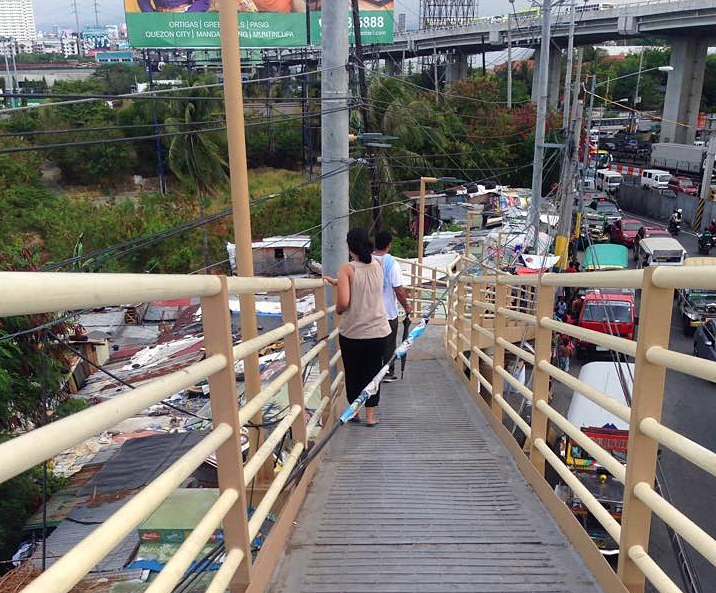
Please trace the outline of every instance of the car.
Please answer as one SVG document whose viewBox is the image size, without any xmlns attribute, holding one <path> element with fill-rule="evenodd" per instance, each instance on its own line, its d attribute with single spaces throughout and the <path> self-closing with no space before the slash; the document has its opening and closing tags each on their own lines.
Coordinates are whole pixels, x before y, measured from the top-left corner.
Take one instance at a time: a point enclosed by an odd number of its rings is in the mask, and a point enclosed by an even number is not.
<svg viewBox="0 0 716 593">
<path fill-rule="evenodd" d="M 710 319 L 698 327 L 695 331 L 694 335 L 693 350 L 695 356 L 716 362 L 716 319 Z"/>
<path fill-rule="evenodd" d="M 642 238 L 659 237 L 670 237 L 671 235 L 668 230 L 664 227 L 656 225 L 643 225 L 638 229 L 633 242 L 634 256 L 634 261 L 637 261 L 639 250 L 639 242 Z"/>
<path fill-rule="evenodd" d="M 670 179 L 668 183 L 668 187 L 678 193 L 683 193 L 690 196 L 697 196 L 699 192 L 699 186 L 691 179 L 684 176 L 675 176 Z"/>
<path fill-rule="evenodd" d="M 643 222 L 637 219 L 627 218 L 623 218 L 614 222 L 609 227 L 610 238 L 611 242 L 621 244 L 630 247 L 634 245 L 635 240 L 638 230 L 643 226 Z"/>
<path fill-rule="evenodd" d="M 612 199 L 599 197 L 601 198 L 596 198 L 588 204 L 588 207 L 596 211 L 601 216 L 603 216 L 608 224 L 612 224 L 623 217 L 623 214 L 617 203 Z"/>
<path fill-rule="evenodd" d="M 658 194 L 660 198 L 667 199 L 676 199 L 677 195 L 676 191 L 670 188 L 662 188 L 660 189 L 654 189 Z"/>
<path fill-rule="evenodd" d="M 716 291 L 689 289 L 680 289 L 677 294 L 679 310 L 681 314 L 683 329 L 685 335 L 692 335 L 699 326 L 708 321 L 716 318 Z"/>
<path fill-rule="evenodd" d="M 583 209 L 580 227 L 580 234 L 576 241 L 576 249 L 583 250 L 590 244 L 608 242 L 609 238 L 605 233 L 606 222 L 605 217 L 592 208 L 587 207 Z"/>
</svg>

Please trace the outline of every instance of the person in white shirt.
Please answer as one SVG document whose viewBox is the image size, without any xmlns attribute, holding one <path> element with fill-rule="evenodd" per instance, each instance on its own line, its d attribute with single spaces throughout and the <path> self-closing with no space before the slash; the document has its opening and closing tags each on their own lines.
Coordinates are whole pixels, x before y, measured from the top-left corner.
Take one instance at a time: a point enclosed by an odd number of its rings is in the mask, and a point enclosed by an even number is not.
<svg viewBox="0 0 716 593">
<path fill-rule="evenodd" d="M 413 312 L 408 300 L 406 291 L 403 285 L 402 274 L 399 264 L 389 253 L 391 247 L 392 237 L 390 232 L 384 230 L 377 233 L 375 239 L 375 248 L 373 255 L 381 262 L 383 269 L 383 298 L 387 317 L 392 333 L 386 338 L 383 359 L 384 365 L 395 352 L 398 329 L 398 313 L 397 304 L 400 303 L 408 316 Z M 394 361 L 390 364 L 389 373 L 384 377 L 384 382 L 392 382 L 398 379 L 394 372 Z"/>
</svg>

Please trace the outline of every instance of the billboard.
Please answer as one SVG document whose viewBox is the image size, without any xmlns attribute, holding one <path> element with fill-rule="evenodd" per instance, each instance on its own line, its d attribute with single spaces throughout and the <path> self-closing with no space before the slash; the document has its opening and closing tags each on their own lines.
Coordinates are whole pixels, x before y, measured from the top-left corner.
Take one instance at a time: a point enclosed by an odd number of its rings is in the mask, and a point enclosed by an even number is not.
<svg viewBox="0 0 716 593">
<path fill-rule="evenodd" d="M 105 51 L 111 49 L 111 43 L 108 34 L 107 29 L 103 27 L 86 27 L 81 34 L 81 40 L 83 51 L 83 55 L 88 56 L 92 56 L 100 51 Z"/>
<path fill-rule="evenodd" d="M 220 44 L 219 19 L 217 0 L 124 0 L 129 41 L 133 48 L 218 48 Z M 309 44 L 309 37 L 306 25 L 306 11 L 310 11 L 310 45 L 321 45 L 321 25 L 320 0 L 299 0 L 235 0 L 239 17 L 239 34 L 242 47 L 301 47 Z M 359 0 L 361 28 L 361 36 L 365 44 L 393 43 L 393 0 Z M 349 12 L 346 16 L 349 29 L 349 39 L 353 40 L 353 24 Z"/>
</svg>

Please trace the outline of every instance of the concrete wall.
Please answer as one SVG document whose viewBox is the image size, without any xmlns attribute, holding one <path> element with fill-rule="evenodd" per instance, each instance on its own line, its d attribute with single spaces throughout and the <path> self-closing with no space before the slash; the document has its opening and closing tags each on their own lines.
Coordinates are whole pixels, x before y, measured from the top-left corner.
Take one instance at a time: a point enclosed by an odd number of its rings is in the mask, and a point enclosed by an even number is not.
<svg viewBox="0 0 716 593">
<path fill-rule="evenodd" d="M 622 184 L 619 189 L 617 197 L 619 205 L 623 210 L 657 220 L 666 223 L 675 208 L 681 208 L 683 212 L 683 219 L 687 226 L 693 226 L 695 216 L 699 198 L 679 193 L 676 198 L 664 198 L 657 192 L 653 190 L 645 190 L 638 186 Z M 706 200 L 701 225 L 702 229 L 711 219 L 716 219 L 716 201 Z"/>
</svg>

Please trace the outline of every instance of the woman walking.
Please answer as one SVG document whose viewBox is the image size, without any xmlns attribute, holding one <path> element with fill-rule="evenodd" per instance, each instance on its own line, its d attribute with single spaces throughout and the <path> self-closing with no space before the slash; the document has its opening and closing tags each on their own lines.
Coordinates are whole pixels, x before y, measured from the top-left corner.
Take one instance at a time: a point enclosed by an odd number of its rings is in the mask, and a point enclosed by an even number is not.
<svg viewBox="0 0 716 593">
<path fill-rule="evenodd" d="M 383 289 L 383 271 L 380 262 L 372 256 L 373 246 L 366 231 L 360 228 L 355 228 L 350 230 L 347 236 L 348 249 L 352 261 L 341 266 L 336 280 L 328 278 L 330 282 L 338 287 L 336 305 L 336 312 L 342 316 L 339 333 L 339 340 L 344 368 L 348 403 L 353 402 L 381 368 L 385 339 L 391 332 L 386 316 L 382 293 Z M 365 421 L 366 426 L 374 426 L 379 423 L 376 414 L 380 392 L 367 399 Z M 354 421 L 360 421 L 357 415 Z"/>
</svg>

